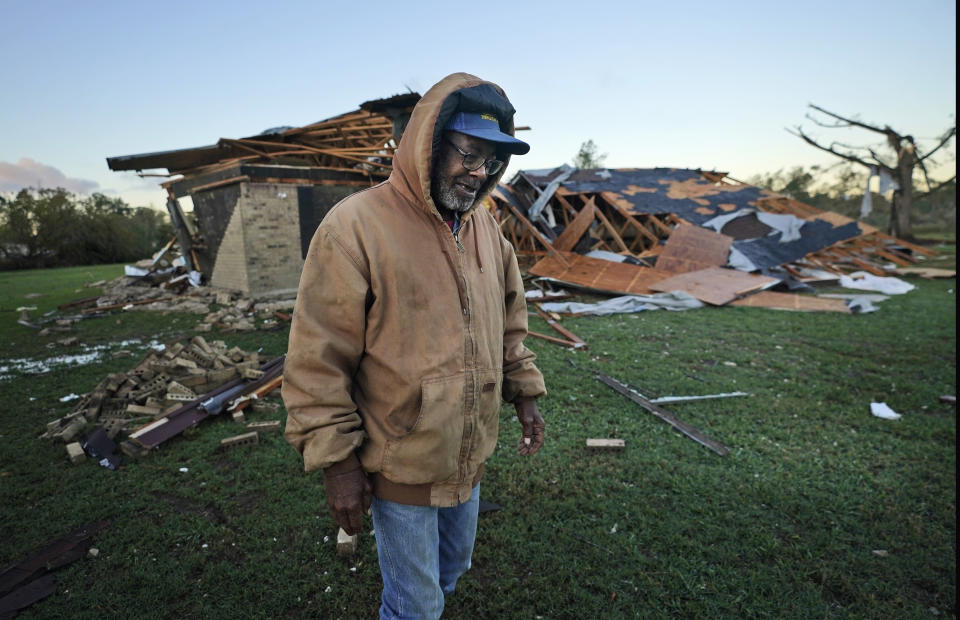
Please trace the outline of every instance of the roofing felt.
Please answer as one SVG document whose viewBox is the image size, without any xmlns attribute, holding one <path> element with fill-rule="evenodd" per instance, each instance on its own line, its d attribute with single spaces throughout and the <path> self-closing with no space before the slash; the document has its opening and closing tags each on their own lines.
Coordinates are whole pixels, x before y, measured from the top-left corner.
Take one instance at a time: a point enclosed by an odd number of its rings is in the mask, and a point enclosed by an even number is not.
<svg viewBox="0 0 960 620">
<path fill-rule="evenodd" d="M 800 230 L 801 238 L 795 241 L 779 242 L 779 233 L 749 240 L 735 241 L 732 246 L 746 256 L 756 267 L 761 269 L 795 261 L 807 255 L 842 241 L 856 237 L 862 234 L 857 222 L 835 227 L 831 223 L 820 220 L 806 221 Z"/>
<path fill-rule="evenodd" d="M 714 183 L 706 179 L 700 170 L 655 168 L 654 169 L 582 170 L 572 175 L 562 186 L 569 191 L 578 193 L 589 192 L 609 192 L 617 195 L 621 205 L 634 214 L 657 214 L 672 213 L 692 223 L 699 225 L 717 215 L 747 207 L 755 207 L 758 199 L 775 196 L 771 191 L 747 185 L 734 185 Z"/>
</svg>

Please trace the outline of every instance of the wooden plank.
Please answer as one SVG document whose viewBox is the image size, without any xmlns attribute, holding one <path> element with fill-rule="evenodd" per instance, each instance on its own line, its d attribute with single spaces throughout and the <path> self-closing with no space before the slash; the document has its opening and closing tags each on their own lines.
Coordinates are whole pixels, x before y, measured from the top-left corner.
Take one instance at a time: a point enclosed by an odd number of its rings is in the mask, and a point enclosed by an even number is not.
<svg viewBox="0 0 960 620">
<path fill-rule="evenodd" d="M 553 249 L 561 251 L 571 251 L 593 222 L 595 217 L 595 210 L 594 200 L 592 199 L 582 208 L 580 212 L 566 227 L 553 243 Z"/>
<path fill-rule="evenodd" d="M 218 181 L 198 186 L 192 188 L 192 192 L 199 192 L 217 188 L 237 183 L 249 181 L 251 177 L 245 175 L 238 176 Z"/>
<path fill-rule="evenodd" d="M 630 251 L 623 240 L 614 227 L 600 209 L 595 209 L 596 217 L 599 218 L 605 228 L 620 249 L 620 251 L 629 253 Z"/>
<path fill-rule="evenodd" d="M 588 348 L 588 345 L 576 335 L 565 328 L 556 320 L 542 310 L 538 304 L 533 304 L 538 315 L 554 329 L 568 340 L 574 343 L 574 348 Z"/>
<path fill-rule="evenodd" d="M 626 209 L 621 203 L 619 198 L 611 192 L 602 192 L 601 195 L 607 203 L 611 205 L 619 214 L 632 224 L 634 228 L 655 245 L 659 244 L 659 237 L 651 232 L 630 213 Z M 658 225 L 661 222 L 657 221 Z"/>
<path fill-rule="evenodd" d="M 899 275 L 917 275 L 925 279 L 944 278 L 956 278 L 956 270 L 951 270 L 935 268 L 909 268 L 905 267 L 893 270 L 893 272 Z"/>
<path fill-rule="evenodd" d="M 666 422 L 690 438 L 718 454 L 722 456 L 728 454 L 729 450 L 725 445 L 704 435 L 701 431 L 681 421 L 670 412 L 642 397 L 623 383 L 602 373 L 595 373 L 596 379 L 631 400 L 662 420 Z"/>
<path fill-rule="evenodd" d="M 566 283 L 603 292 L 631 294 L 647 294 L 651 292 L 651 285 L 668 277 L 672 274 L 647 267 L 643 267 L 627 263 L 619 263 L 571 253 L 552 252 L 543 258 L 530 268 L 529 273 L 543 277 L 548 277 Z"/>
<path fill-rule="evenodd" d="M 526 217 L 522 214 L 505 198 L 499 198 L 500 202 L 522 225 L 529 235 L 543 246 L 547 251 L 552 250 L 552 243 L 546 239 Z M 562 262 L 567 262 L 561 256 L 558 260 Z"/>
<path fill-rule="evenodd" d="M 545 340 L 552 343 L 573 348 L 578 348 L 577 343 L 532 331 L 528 330 L 527 334 L 530 336 Z"/>
<path fill-rule="evenodd" d="M 653 283 L 650 287 L 653 291 L 666 292 L 678 290 L 686 292 L 700 300 L 713 305 L 724 305 L 744 294 L 778 282 L 775 278 L 746 273 L 735 270 L 718 267 L 713 267 L 707 269 L 681 274 Z"/>
<path fill-rule="evenodd" d="M 658 269 L 674 273 L 685 273 L 725 265 L 733 242 L 733 238 L 702 227 L 683 223 L 674 229 L 656 263 Z"/>
<path fill-rule="evenodd" d="M 623 451 L 625 448 L 625 440 L 621 439 L 588 438 L 586 441 L 586 448 L 593 450 L 618 451 Z"/>
<path fill-rule="evenodd" d="M 851 313 L 844 300 L 840 299 L 825 298 L 801 294 L 766 291 L 762 291 L 734 301 L 729 305 L 747 307 L 755 307 L 810 312 L 837 312 L 849 314 Z"/>
</svg>

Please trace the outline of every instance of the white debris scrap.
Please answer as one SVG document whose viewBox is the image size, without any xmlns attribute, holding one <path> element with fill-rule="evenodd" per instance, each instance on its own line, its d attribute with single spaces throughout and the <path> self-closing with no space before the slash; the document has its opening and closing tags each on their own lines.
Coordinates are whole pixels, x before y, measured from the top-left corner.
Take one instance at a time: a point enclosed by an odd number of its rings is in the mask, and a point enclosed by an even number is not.
<svg viewBox="0 0 960 620">
<path fill-rule="evenodd" d="M 884 419 L 889 419 L 893 420 L 901 418 L 901 415 L 893 410 L 885 403 L 879 403 L 873 402 L 869 404 L 872 415 Z"/>
</svg>

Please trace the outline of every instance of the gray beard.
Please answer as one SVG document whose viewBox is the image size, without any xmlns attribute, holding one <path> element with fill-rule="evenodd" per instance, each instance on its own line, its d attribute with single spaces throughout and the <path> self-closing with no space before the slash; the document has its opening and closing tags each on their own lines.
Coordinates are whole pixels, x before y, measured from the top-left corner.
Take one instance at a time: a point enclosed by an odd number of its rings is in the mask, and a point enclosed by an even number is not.
<svg viewBox="0 0 960 620">
<path fill-rule="evenodd" d="M 456 212 L 463 213 L 467 211 L 473 206 L 476 201 L 476 194 L 471 198 L 462 198 L 458 196 L 454 188 L 454 179 L 443 179 L 438 182 L 434 198 L 440 207 Z"/>
</svg>

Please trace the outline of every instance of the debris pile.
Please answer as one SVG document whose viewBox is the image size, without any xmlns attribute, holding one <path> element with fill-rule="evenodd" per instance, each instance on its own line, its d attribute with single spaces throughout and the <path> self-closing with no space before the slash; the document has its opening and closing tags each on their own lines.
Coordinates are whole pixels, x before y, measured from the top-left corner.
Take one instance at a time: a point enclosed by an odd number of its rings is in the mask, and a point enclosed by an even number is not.
<svg viewBox="0 0 960 620">
<path fill-rule="evenodd" d="M 682 292 L 713 306 L 733 304 L 811 311 L 852 311 L 844 300 L 819 298 L 797 292 L 813 292 L 810 283 L 837 281 L 843 276 L 855 279 L 889 276 L 895 268 L 903 268 L 934 254 L 929 249 L 891 237 L 868 225 L 729 178 L 726 173 L 673 169 L 576 169 L 564 166 L 551 170 L 521 171 L 492 193 L 493 211 L 506 237 L 531 264 L 529 274 L 605 294 L 644 295 Z M 786 288 L 788 292 L 769 292 L 772 287 Z"/>
<path fill-rule="evenodd" d="M 226 332 L 276 328 L 281 322 L 290 322 L 296 296 L 291 295 L 251 298 L 234 291 L 193 284 L 184 291 L 170 293 L 169 281 L 150 275 L 124 275 L 113 280 L 93 282 L 87 285 L 91 288 L 102 287 L 102 295 L 78 299 L 59 306 L 60 311 L 80 311 L 78 317 L 56 319 L 56 327 L 46 328 L 52 331 L 70 331 L 70 325 L 78 319 L 115 311 L 129 311 L 138 310 L 203 314 L 205 318 L 195 327 L 198 332 L 209 332 L 215 327 Z M 20 323 L 30 327 L 41 327 L 36 323 L 30 323 L 29 308 L 20 308 L 27 313 L 21 316 Z"/>
<path fill-rule="evenodd" d="M 188 343 L 177 342 L 160 351 L 152 351 L 129 371 L 107 375 L 94 389 L 79 400 L 70 413 L 49 423 L 41 438 L 65 442 L 72 462 L 82 462 L 89 454 L 111 469 L 117 466 L 119 457 L 114 454 L 116 438 L 122 433 L 127 437 L 120 445 L 122 452 L 131 457 L 141 456 L 161 443 L 210 416 L 225 412 L 232 413 L 235 421 L 244 422 L 242 410 L 250 405 L 265 410 L 276 410 L 280 405 L 263 403 L 259 399 L 280 385 L 282 380 L 283 356 L 266 362 L 257 352 L 246 352 L 237 347 L 229 348 L 223 341 L 207 342 L 202 336 L 195 336 Z M 258 430 L 272 430 L 280 425 L 258 423 L 250 428 L 255 435 Z"/>
</svg>

